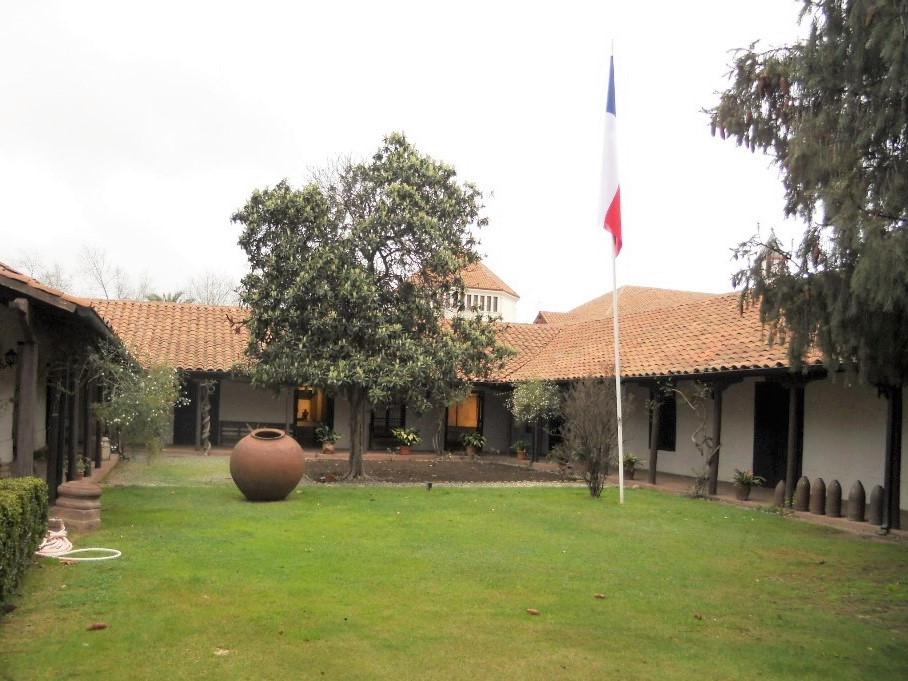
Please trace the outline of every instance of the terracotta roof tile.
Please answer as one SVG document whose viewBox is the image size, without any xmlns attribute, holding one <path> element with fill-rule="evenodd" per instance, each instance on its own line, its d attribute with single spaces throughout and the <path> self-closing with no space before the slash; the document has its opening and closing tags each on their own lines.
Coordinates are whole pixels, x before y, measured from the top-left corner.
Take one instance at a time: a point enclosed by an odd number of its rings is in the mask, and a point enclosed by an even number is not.
<svg viewBox="0 0 908 681">
<path fill-rule="evenodd" d="M 756 308 L 739 312 L 737 292 L 723 295 L 708 295 L 683 304 L 626 314 L 621 316 L 622 373 L 625 377 L 667 376 L 788 367 L 785 345 L 769 346 Z M 238 334 L 229 319 L 242 320 L 246 314 L 242 308 L 139 301 L 95 301 L 91 303 L 131 350 L 143 360 L 166 363 L 187 371 L 228 371 L 244 361 L 248 337 L 243 327 Z M 535 379 L 567 380 L 589 376 L 610 376 L 613 372 L 613 334 L 611 318 L 566 323 L 534 324 L 499 323 L 499 340 L 517 352 L 491 380 L 496 383 Z M 807 360 L 819 364 L 820 357 L 814 353 Z"/>
<path fill-rule="evenodd" d="M 618 289 L 619 314 L 623 316 L 634 313 L 667 308 L 677 305 L 713 297 L 715 294 L 648 287 L 624 286 Z M 612 294 L 608 293 L 591 300 L 565 313 L 540 312 L 535 323 L 559 323 L 589 321 L 600 319 L 611 319 L 613 311 Z"/>
<path fill-rule="evenodd" d="M 166 364 L 185 371 L 227 372 L 244 361 L 248 337 L 245 327 L 233 325 L 230 320 L 241 321 L 248 315 L 243 308 L 182 303 L 122 300 L 92 300 L 91 304 L 104 320 L 111 326 L 127 348 L 142 362 Z"/>
<path fill-rule="evenodd" d="M 58 297 L 67 302 L 82 307 L 90 307 L 90 300 L 72 295 L 53 287 L 43 283 L 1 262 L 0 263 L 0 276 L 19 282 L 40 292 L 48 295 Z"/>
<path fill-rule="evenodd" d="M 518 294 L 485 265 L 481 260 L 466 267 L 461 273 L 467 288 L 501 291 L 517 298 L 519 298 Z"/>
</svg>

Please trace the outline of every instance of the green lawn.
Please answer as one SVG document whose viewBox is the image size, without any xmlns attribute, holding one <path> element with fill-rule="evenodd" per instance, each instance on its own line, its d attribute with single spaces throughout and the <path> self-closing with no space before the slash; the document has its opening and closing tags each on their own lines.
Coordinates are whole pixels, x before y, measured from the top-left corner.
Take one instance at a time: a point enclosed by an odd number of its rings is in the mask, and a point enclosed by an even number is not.
<svg viewBox="0 0 908 681">
<path fill-rule="evenodd" d="M 599 501 L 589 500 L 584 489 L 360 487 L 306 486 L 284 503 L 248 504 L 229 483 L 197 484 L 202 479 L 224 480 L 213 463 L 208 476 L 196 461 L 162 460 L 143 470 L 120 472 L 117 482 L 196 481 L 194 486 L 116 486 L 105 491 L 104 529 L 77 543 L 122 549 L 122 560 L 66 567 L 49 561 L 30 572 L 16 610 L 0 623 L 0 679 L 486 679 L 903 679 L 908 678 L 908 548 L 850 536 L 765 513 L 645 491 L 629 491 L 625 508 L 617 507 L 612 489 Z M 103 632 L 85 630 L 94 621 L 109 624 Z"/>
</svg>

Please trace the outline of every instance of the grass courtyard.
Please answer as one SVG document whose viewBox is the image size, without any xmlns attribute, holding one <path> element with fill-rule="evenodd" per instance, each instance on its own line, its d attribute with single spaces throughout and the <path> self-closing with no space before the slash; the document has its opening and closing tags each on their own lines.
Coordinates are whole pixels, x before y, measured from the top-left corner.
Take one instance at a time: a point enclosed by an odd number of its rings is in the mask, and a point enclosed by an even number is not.
<svg viewBox="0 0 908 681">
<path fill-rule="evenodd" d="M 75 543 L 122 549 L 124 558 L 106 563 L 65 566 L 48 560 L 29 572 L 17 609 L 0 620 L 0 679 L 473 679 L 908 679 L 908 546 L 862 539 L 766 513 L 642 490 L 628 491 L 626 507 L 617 507 L 614 489 L 595 502 L 580 488 L 365 487 L 308 485 L 280 504 L 248 504 L 226 479 L 226 458 L 127 463 L 104 494 L 104 529 Z M 107 629 L 87 631 L 97 621 Z"/>
</svg>

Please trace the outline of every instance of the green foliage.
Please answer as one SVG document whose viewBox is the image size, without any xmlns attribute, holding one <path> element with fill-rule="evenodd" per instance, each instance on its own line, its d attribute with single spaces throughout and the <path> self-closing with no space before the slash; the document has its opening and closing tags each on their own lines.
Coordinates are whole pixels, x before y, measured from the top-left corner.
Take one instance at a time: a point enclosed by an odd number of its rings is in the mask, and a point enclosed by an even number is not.
<svg viewBox="0 0 908 681">
<path fill-rule="evenodd" d="M 147 295 L 146 300 L 154 302 L 169 302 L 192 303 L 196 301 L 193 298 L 186 295 L 184 291 L 176 291 L 174 292 L 166 292 L 161 294 L 153 293 Z"/>
<path fill-rule="evenodd" d="M 176 405 L 185 403 L 186 399 L 180 395 L 180 379 L 177 371 L 171 367 L 156 364 L 146 369 L 135 362 L 120 349 L 111 345 L 103 345 L 89 357 L 88 366 L 94 378 L 104 389 L 105 400 L 94 406 L 95 412 L 113 432 L 119 433 L 121 441 L 146 447 L 151 454 L 159 452 L 170 429 L 173 410 Z"/>
<path fill-rule="evenodd" d="M 507 402 L 507 406 L 518 423 L 534 423 L 540 421 L 546 421 L 557 416 L 560 412 L 562 399 L 561 391 L 556 383 L 543 380 L 533 380 L 518 383 Z"/>
<path fill-rule="evenodd" d="M 43 480 L 32 477 L 0 480 L 0 606 L 8 602 L 26 569 L 33 559 L 33 555 L 45 536 L 47 522 L 48 494 L 47 484 Z"/>
<path fill-rule="evenodd" d="M 579 462 L 585 468 L 585 477 L 591 496 L 599 497 L 604 486 L 609 464 L 616 457 L 618 444 L 615 387 L 613 381 L 589 378 L 572 383 L 564 397 L 562 408 L 564 423 L 562 427 L 562 440 L 559 456 Z"/>
<path fill-rule="evenodd" d="M 251 312 L 247 321 L 252 383 L 264 386 L 299 384 L 318 386 L 351 402 L 351 476 L 360 476 L 363 433 L 362 414 L 367 400 L 379 404 L 401 399 L 417 412 L 448 404 L 452 391 L 463 391 L 469 378 L 482 379 L 500 365 L 507 351 L 497 344 L 494 324 L 478 315 L 444 322 L 444 301 L 449 295 L 463 292 L 462 268 L 478 259 L 473 231 L 485 225 L 480 192 L 472 185 L 459 183 L 454 169 L 419 152 L 400 134 L 391 134 L 369 162 L 347 162 L 298 190 L 283 182 L 272 188 L 255 191 L 233 220 L 244 225 L 239 241 L 249 260 L 250 272 L 242 279 L 241 299 Z"/>
<path fill-rule="evenodd" d="M 640 457 L 637 456 L 631 453 L 625 453 L 623 458 L 624 460 L 624 465 L 625 469 L 631 469 L 636 468 L 640 461 Z"/>
<path fill-rule="evenodd" d="M 512 445 L 512 449 L 516 452 L 524 452 L 528 451 L 529 443 L 523 439 L 515 441 Z"/>
<path fill-rule="evenodd" d="M 764 477 L 757 475 L 756 476 L 752 470 L 743 470 L 735 469 L 733 480 L 734 484 L 741 487 L 755 487 L 762 486 L 766 481 Z"/>
<path fill-rule="evenodd" d="M 479 431 L 473 431 L 464 434 L 461 439 L 464 446 L 467 447 L 473 447 L 479 450 L 483 449 L 487 445 L 487 440 Z"/>
<path fill-rule="evenodd" d="M 414 428 L 396 428 L 391 430 L 393 435 L 403 446 L 412 446 L 421 442 L 421 437 L 419 431 Z"/>
<path fill-rule="evenodd" d="M 787 215 L 800 217 L 808 224 L 799 243 L 789 249 L 772 234 L 765 240 L 758 235 L 739 245 L 735 256 L 744 263 L 732 281 L 743 288 L 742 304 L 757 304 L 774 340 L 786 340 L 791 361 L 797 368 L 812 347 L 820 348 L 830 366 L 856 367 L 870 382 L 885 386 L 901 386 L 908 374 L 908 102 L 908 3 L 806 0 L 801 18 L 810 24 L 810 37 L 793 45 L 763 52 L 755 51 L 755 44 L 737 53 L 729 75 L 732 83 L 709 113 L 714 134 L 735 139 L 739 145 L 768 153 L 781 171 L 785 190 Z"/>
<path fill-rule="evenodd" d="M 321 443 L 335 443 L 341 439 L 341 435 L 332 429 L 326 424 L 319 424 L 315 429 L 315 440 Z"/>
</svg>

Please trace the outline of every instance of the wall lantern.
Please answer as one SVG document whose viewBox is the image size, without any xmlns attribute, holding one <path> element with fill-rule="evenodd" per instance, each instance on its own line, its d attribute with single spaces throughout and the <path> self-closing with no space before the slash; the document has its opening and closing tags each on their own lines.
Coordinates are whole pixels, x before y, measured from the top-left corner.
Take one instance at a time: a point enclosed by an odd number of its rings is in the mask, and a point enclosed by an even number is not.
<svg viewBox="0 0 908 681">
<path fill-rule="evenodd" d="M 9 349 L 3 356 L 5 367 L 9 368 L 14 367 L 18 359 L 18 354 L 15 349 Z"/>
</svg>

